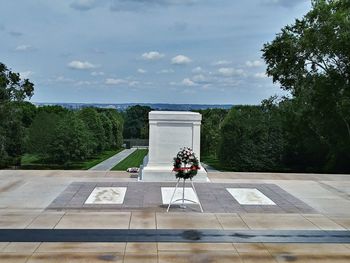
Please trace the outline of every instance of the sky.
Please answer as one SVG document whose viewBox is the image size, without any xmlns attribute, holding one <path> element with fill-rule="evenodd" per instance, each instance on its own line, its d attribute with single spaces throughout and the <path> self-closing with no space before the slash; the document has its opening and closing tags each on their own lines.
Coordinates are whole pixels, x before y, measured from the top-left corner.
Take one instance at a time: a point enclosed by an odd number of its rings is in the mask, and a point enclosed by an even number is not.
<svg viewBox="0 0 350 263">
<path fill-rule="evenodd" d="M 126 0 L 1 0 L 0 19 L 0 62 L 4 63 L 12 70 L 20 73 L 23 78 L 29 78 L 35 85 L 35 94 L 30 101 L 37 102 L 128 103 L 180 103 L 203 104 L 256 104 L 273 95 L 282 95 L 283 91 L 265 75 L 266 66 L 261 57 L 263 44 L 272 41 L 281 28 L 306 14 L 311 7 L 310 0 Z"/>
</svg>

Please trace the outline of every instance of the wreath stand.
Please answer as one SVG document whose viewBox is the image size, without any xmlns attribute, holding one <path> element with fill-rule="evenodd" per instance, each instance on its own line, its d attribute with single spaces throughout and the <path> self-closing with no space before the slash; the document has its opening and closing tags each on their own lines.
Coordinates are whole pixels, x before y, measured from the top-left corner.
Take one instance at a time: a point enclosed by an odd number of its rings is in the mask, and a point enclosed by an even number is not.
<svg viewBox="0 0 350 263">
<path fill-rule="evenodd" d="M 167 211 L 168 213 L 171 206 L 172 205 L 173 205 L 178 201 L 182 201 L 180 205 L 180 208 L 186 209 L 185 201 L 191 202 L 195 204 L 198 204 L 202 213 L 203 213 L 203 209 L 193 183 L 192 178 L 190 178 L 191 186 L 197 198 L 198 202 L 191 200 L 185 198 L 185 187 L 186 179 L 182 178 L 179 178 L 177 181 L 174 192 L 173 193 L 167 209 Z M 182 188 L 183 188 L 182 194 L 182 198 L 180 199 L 173 200 L 177 189 L 179 185 L 181 179 L 183 179 L 183 184 Z"/>
</svg>

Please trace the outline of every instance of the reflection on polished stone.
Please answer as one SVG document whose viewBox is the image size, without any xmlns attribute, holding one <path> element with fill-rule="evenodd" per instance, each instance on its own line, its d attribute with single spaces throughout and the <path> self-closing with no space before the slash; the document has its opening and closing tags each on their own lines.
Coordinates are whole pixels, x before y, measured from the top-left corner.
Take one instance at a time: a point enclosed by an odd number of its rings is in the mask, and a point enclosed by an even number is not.
<svg viewBox="0 0 350 263">
<path fill-rule="evenodd" d="M 125 195 L 127 188 L 125 187 L 96 187 L 92 192 L 86 201 L 85 204 L 122 204 L 124 200 Z"/>
<path fill-rule="evenodd" d="M 242 205 L 275 205 L 275 203 L 270 199 L 258 190 L 253 188 L 226 188 L 229 193 Z"/>
<path fill-rule="evenodd" d="M 162 196 L 162 200 L 163 204 L 169 204 L 172 196 L 174 192 L 175 188 L 176 187 L 161 187 Z M 185 190 L 185 199 L 188 199 L 194 201 L 192 202 L 188 201 L 185 201 L 184 203 L 189 204 L 193 204 L 193 202 L 197 202 L 196 203 L 198 202 L 198 199 L 193 190 L 191 187 L 186 187 Z M 183 190 L 182 186 L 181 188 L 177 188 L 175 195 L 173 199 L 173 200 L 182 199 Z M 182 202 L 183 201 L 178 201 L 174 203 L 177 204 L 183 203 Z"/>
</svg>

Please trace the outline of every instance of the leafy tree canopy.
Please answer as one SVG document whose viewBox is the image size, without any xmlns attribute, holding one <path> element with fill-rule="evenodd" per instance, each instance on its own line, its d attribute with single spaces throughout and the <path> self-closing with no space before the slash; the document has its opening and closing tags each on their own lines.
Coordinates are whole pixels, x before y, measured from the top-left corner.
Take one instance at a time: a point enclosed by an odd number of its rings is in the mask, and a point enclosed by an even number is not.
<svg viewBox="0 0 350 263">
<path fill-rule="evenodd" d="M 143 106 L 137 105 L 135 106 L 129 107 L 126 111 L 124 117 L 125 120 L 124 125 L 124 138 L 131 138 L 148 139 L 148 134 L 149 130 L 148 125 L 148 114 L 151 110 L 151 108 L 147 106 Z"/>
<path fill-rule="evenodd" d="M 313 0 L 312 5 L 312 10 L 301 19 L 296 20 L 294 24 L 284 27 L 272 42 L 264 45 L 263 56 L 267 64 L 267 74 L 272 77 L 274 82 L 280 83 L 282 88 L 290 92 L 294 103 L 300 108 L 296 111 L 307 120 L 307 125 L 319 139 L 321 143 L 328 147 L 328 154 L 326 163 L 323 171 L 345 171 L 350 159 L 350 1 L 346 0 L 341 1 L 333 0 Z"/>
<path fill-rule="evenodd" d="M 34 84 L 27 79 L 21 79 L 20 75 L 8 69 L 4 63 L 0 63 L 0 167 L 4 167 L 8 165 L 18 165 L 20 161 L 20 157 L 23 151 L 24 135 L 24 127 L 22 122 L 28 124 L 26 118 L 21 118 L 22 110 L 19 104 L 27 98 L 29 99 L 33 95 L 34 89 Z M 30 113 L 28 117 L 30 118 Z"/>
</svg>

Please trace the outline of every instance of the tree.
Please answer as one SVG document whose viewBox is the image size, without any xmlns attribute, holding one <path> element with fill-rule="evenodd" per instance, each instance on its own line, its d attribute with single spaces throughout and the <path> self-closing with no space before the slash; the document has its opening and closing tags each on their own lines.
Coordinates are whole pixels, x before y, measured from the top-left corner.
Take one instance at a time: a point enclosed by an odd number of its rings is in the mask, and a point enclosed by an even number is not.
<svg viewBox="0 0 350 263">
<path fill-rule="evenodd" d="M 22 80 L 19 74 L 11 71 L 2 63 L 0 63 L 0 167 L 5 167 L 9 165 L 19 165 L 24 143 L 24 129 L 22 122 L 21 110 L 17 104 L 27 98 L 30 99 L 34 91 L 34 84 L 27 79 Z"/>
<path fill-rule="evenodd" d="M 112 126 L 112 135 L 111 140 L 112 138 L 112 143 L 110 146 L 111 149 L 117 149 L 121 147 L 123 143 L 123 128 L 124 120 L 122 115 L 117 111 L 113 109 L 98 109 L 98 111 L 106 116 L 109 120 Z"/>
<path fill-rule="evenodd" d="M 100 109 L 98 110 L 103 110 L 104 114 L 108 117 L 111 122 L 112 126 L 113 141 L 112 148 L 120 148 L 123 143 L 123 135 L 124 121 L 122 116 L 120 113 L 113 109 Z"/>
<path fill-rule="evenodd" d="M 94 153 L 96 153 L 100 152 L 104 150 L 106 145 L 105 146 L 106 138 L 104 128 L 102 122 L 98 113 L 96 109 L 91 107 L 81 109 L 78 113 L 78 117 L 84 122 L 86 127 L 91 133 L 93 137 L 91 141 L 93 148 Z"/>
<path fill-rule="evenodd" d="M 219 155 L 219 160 L 224 167 L 237 171 L 275 171 L 280 169 L 281 159 L 283 148 L 283 139 L 281 125 L 278 118 L 276 106 L 265 102 L 263 106 L 237 106 L 233 107 L 223 121 L 221 129 L 221 137 Z"/>
<path fill-rule="evenodd" d="M 27 79 L 21 80 L 19 73 L 13 72 L 7 68 L 5 64 L 0 63 L 0 105 L 4 106 L 3 103 L 7 103 L 13 101 L 22 101 L 27 98 L 31 98 L 33 94 L 34 90 L 34 84 Z"/>
<path fill-rule="evenodd" d="M 50 160 L 54 163 L 67 165 L 73 161 L 81 161 L 89 157 L 92 153 L 91 142 L 93 135 L 89 131 L 83 121 L 78 118 L 75 113 L 70 113 L 60 120 L 55 130 L 52 142 L 50 143 L 48 151 Z"/>
<path fill-rule="evenodd" d="M 105 137 L 105 145 L 106 149 L 110 149 L 114 148 L 114 141 L 115 139 L 113 133 L 113 126 L 112 122 L 104 112 L 100 112 L 99 115 L 104 131 Z"/>
<path fill-rule="evenodd" d="M 350 172 L 350 150 L 350 32 L 350 1 L 324 0 L 313 0 L 312 5 L 312 10 L 305 15 L 301 20 L 296 20 L 294 24 L 283 28 L 273 41 L 264 45 L 263 56 L 267 64 L 267 74 L 273 77 L 273 81 L 281 84 L 281 88 L 290 92 L 293 97 L 293 103 L 303 108 L 299 112 L 306 121 L 307 128 L 316 136 L 321 146 L 316 148 L 327 146 L 326 161 L 322 169 L 326 172 Z"/>
<path fill-rule="evenodd" d="M 20 110 L 21 114 L 21 120 L 24 127 L 27 128 L 30 126 L 34 119 L 37 113 L 37 109 L 36 106 L 29 102 L 25 101 L 19 103 L 17 103 L 16 108 L 17 106 Z"/>
<path fill-rule="evenodd" d="M 148 139 L 149 128 L 148 125 L 148 114 L 151 110 L 151 108 L 147 106 L 143 106 L 137 105 L 128 108 L 125 113 L 124 122 L 124 138 L 129 138 Z"/>
<path fill-rule="evenodd" d="M 199 112 L 202 114 L 201 137 L 201 155 L 213 156 L 215 157 L 217 156 L 218 148 L 220 140 L 220 131 L 222 123 L 224 119 L 228 112 L 228 110 L 222 109 L 207 109 Z"/>
<path fill-rule="evenodd" d="M 50 112 L 40 111 L 36 116 L 33 121 L 29 128 L 27 133 L 27 137 L 26 148 L 29 153 L 39 154 L 43 159 L 47 159 L 49 154 L 49 147 L 57 135 L 55 134 L 57 126 L 59 122 L 63 117 L 58 114 Z"/>
</svg>

